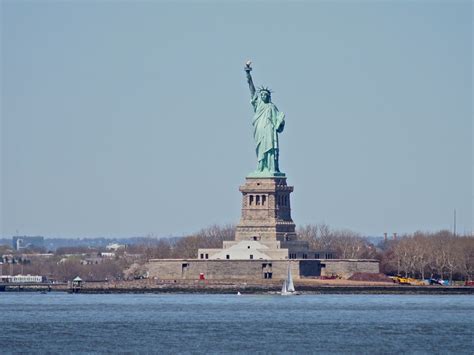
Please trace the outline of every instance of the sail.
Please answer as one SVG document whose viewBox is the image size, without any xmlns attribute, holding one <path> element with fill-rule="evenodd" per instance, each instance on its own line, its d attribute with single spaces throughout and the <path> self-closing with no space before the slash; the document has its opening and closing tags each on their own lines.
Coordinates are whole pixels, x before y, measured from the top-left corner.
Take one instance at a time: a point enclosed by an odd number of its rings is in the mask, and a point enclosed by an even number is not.
<svg viewBox="0 0 474 355">
<path fill-rule="evenodd" d="M 287 294 L 287 280 L 284 280 L 282 287 L 281 294 Z"/>
<path fill-rule="evenodd" d="M 290 264 L 288 264 L 288 269 L 287 284 L 287 291 L 290 292 L 295 292 L 295 290 L 293 282 L 291 273 Z"/>
</svg>

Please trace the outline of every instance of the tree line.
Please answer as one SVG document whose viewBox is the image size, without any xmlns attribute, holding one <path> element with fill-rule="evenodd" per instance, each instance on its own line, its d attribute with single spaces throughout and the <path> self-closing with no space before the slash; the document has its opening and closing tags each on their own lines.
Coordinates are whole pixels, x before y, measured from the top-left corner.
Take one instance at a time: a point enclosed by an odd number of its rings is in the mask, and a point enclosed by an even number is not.
<svg viewBox="0 0 474 355">
<path fill-rule="evenodd" d="M 474 276 L 474 235 L 455 236 L 448 231 L 430 232 L 420 232 L 402 235 L 395 239 L 385 240 L 375 244 L 365 237 L 348 229 L 332 229 L 327 224 L 304 225 L 297 229 L 298 240 L 307 241 L 311 250 L 332 252 L 336 258 L 347 259 L 376 259 L 380 261 L 381 272 L 386 274 L 420 278 L 438 277 L 453 280 L 472 280 Z M 77 254 L 98 253 L 96 249 L 77 247 L 58 249 L 53 257 L 45 259 L 33 259 L 11 265 L 3 264 L 3 274 L 8 273 L 13 266 L 14 273 L 45 275 L 60 281 L 66 281 L 78 276 L 87 280 L 119 279 L 124 277 L 124 272 L 132 265 L 142 265 L 151 259 L 166 259 L 197 258 L 198 248 L 221 248 L 223 241 L 235 239 L 235 225 L 214 225 L 184 237 L 164 238 L 146 237 L 122 250 L 116 252 L 116 257 L 94 264 L 85 264 Z M 64 257 L 69 254 L 73 256 Z"/>
<path fill-rule="evenodd" d="M 446 230 L 435 232 L 423 232 L 419 231 L 412 234 L 405 234 L 395 238 L 383 240 L 375 245 L 366 238 L 352 231 L 332 229 L 323 223 L 319 225 L 309 225 L 299 228 L 297 232 L 300 239 L 308 241 L 312 249 L 330 250 L 334 252 L 338 258 L 361 259 L 379 259 L 381 272 L 390 275 L 398 275 L 423 279 L 434 277 L 451 280 L 472 280 L 474 276 L 474 235 L 457 236 Z"/>
<path fill-rule="evenodd" d="M 449 231 L 444 230 L 435 233 L 425 232 L 417 232 L 413 234 L 407 234 L 396 240 L 391 240 L 384 242 L 381 246 L 381 254 L 380 258 L 382 271 L 391 274 L 400 274 L 405 276 L 421 278 L 433 277 L 448 278 L 451 282 L 453 279 L 472 280 L 474 273 L 474 237 L 471 235 L 455 236 Z"/>
</svg>

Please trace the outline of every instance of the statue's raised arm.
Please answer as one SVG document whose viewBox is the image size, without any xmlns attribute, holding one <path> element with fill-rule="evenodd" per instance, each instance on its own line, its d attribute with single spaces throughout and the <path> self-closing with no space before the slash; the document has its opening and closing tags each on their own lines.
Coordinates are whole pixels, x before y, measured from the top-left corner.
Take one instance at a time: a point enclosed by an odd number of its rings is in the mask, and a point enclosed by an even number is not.
<svg viewBox="0 0 474 355">
<path fill-rule="evenodd" d="M 252 70 L 251 66 L 252 62 L 251 61 L 247 61 L 244 69 L 246 73 L 247 81 L 249 85 L 250 92 L 252 97 L 254 96 L 256 91 L 255 87 L 253 83 L 252 77 L 250 73 Z"/>
</svg>

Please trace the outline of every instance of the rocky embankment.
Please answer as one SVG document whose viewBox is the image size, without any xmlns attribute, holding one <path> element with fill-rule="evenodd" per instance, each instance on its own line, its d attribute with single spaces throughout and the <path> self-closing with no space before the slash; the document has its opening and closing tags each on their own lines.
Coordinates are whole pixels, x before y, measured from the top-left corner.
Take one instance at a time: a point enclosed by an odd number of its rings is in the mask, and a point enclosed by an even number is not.
<svg viewBox="0 0 474 355">
<path fill-rule="evenodd" d="M 163 280 L 146 279 L 142 280 L 101 282 L 85 282 L 78 292 L 83 293 L 190 293 L 217 294 L 233 294 L 239 292 L 243 294 L 267 294 L 278 293 L 281 289 L 281 283 L 276 281 L 252 282 L 197 280 Z M 401 285 L 385 282 L 371 282 L 344 280 L 305 280 L 295 281 L 295 288 L 303 294 L 474 294 L 474 287 L 456 286 L 419 286 Z M 52 290 L 65 291 L 72 291 L 66 286 Z"/>
</svg>

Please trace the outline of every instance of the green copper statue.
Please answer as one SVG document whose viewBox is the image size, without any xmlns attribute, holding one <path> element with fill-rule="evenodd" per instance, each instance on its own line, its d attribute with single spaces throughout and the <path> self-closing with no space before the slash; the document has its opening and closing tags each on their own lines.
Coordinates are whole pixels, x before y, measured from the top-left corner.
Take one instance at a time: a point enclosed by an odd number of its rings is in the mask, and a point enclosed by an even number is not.
<svg viewBox="0 0 474 355">
<path fill-rule="evenodd" d="M 256 90 L 250 73 L 252 69 L 250 60 L 248 61 L 244 69 L 246 73 L 248 83 L 251 95 L 251 101 L 254 111 L 253 123 L 254 131 L 254 137 L 256 145 L 256 152 L 258 163 L 257 170 L 248 176 L 253 177 L 261 177 L 284 176 L 285 174 L 280 172 L 278 163 L 279 153 L 278 134 L 283 131 L 285 123 L 285 115 L 277 109 L 277 108 L 271 101 L 271 95 L 272 91 L 268 88 L 262 86 Z"/>
</svg>

